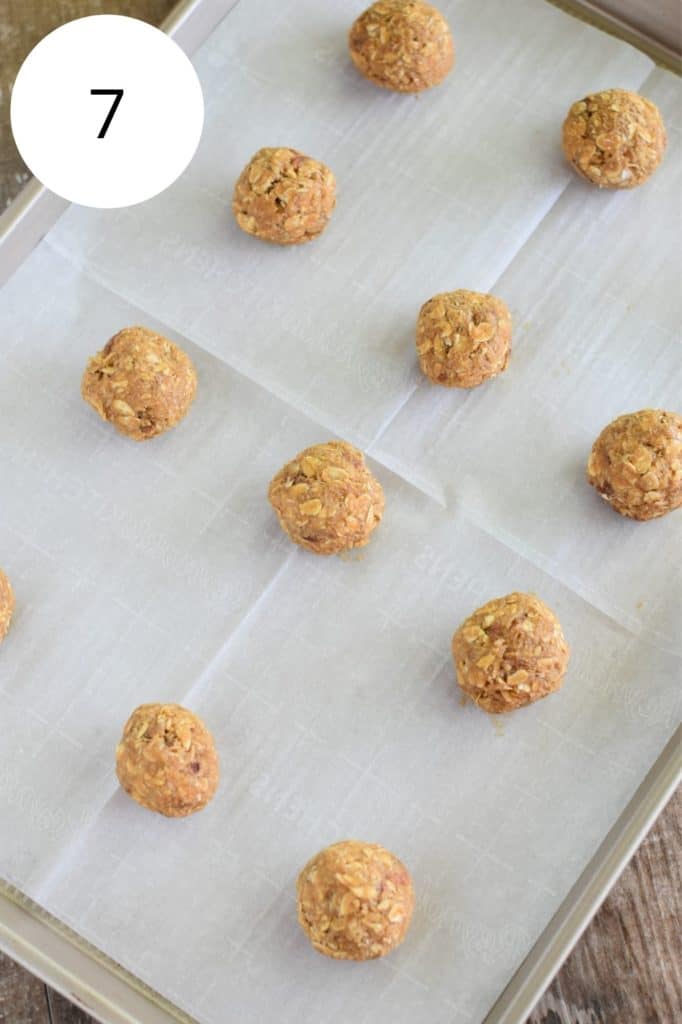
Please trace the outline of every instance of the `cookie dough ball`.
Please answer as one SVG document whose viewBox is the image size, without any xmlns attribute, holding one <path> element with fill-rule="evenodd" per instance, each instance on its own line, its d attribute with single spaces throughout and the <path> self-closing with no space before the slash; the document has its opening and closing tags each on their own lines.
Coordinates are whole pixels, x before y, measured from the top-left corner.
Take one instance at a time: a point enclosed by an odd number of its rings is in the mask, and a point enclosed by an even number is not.
<svg viewBox="0 0 682 1024">
<path fill-rule="evenodd" d="M 177 425 L 185 416 L 195 396 L 197 381 L 195 370 L 188 356 L 173 342 L 146 328 L 137 326 L 123 329 L 113 336 L 102 350 L 90 359 L 83 376 L 81 388 L 82 396 L 104 420 L 108 421 L 121 433 L 137 441 L 150 439 Z"/>
<path fill-rule="evenodd" d="M 268 496 L 283 529 L 295 543 L 318 554 L 329 555 L 366 545 L 372 532 L 381 520 L 384 508 L 384 494 L 381 486 L 366 466 L 363 453 L 344 441 L 332 441 L 305 449 L 279 471 L 270 483 Z"/>
<path fill-rule="evenodd" d="M 661 410 L 647 409 L 618 417 L 603 430 L 593 445 L 587 468 L 587 480 L 611 506 L 623 516 L 642 521 L 659 517 L 682 506 L 682 415 Z"/>
<path fill-rule="evenodd" d="M 419 92 L 439 84 L 451 70 L 454 60 L 454 48 L 448 24 L 440 12 L 434 7 L 419 0 L 378 0 L 355 21 L 350 31 L 349 44 L 350 55 L 355 65 L 362 74 L 376 85 L 402 92 Z"/>
<path fill-rule="evenodd" d="M 384 956 L 402 942 L 409 927 L 414 905 L 414 893 L 410 875 L 400 860 L 382 846 L 348 839 L 329 846 L 312 858 L 300 873 L 297 884 L 298 920 L 315 949 L 331 958 L 361 961 Z"/>
<path fill-rule="evenodd" d="M 139 706 L 127 721 L 116 754 L 116 771 L 121 786 L 138 803 L 151 810 L 169 817 L 184 817 L 202 809 L 212 798 L 217 788 L 219 777 L 218 759 L 212 736 L 200 718 L 181 705 L 152 703 Z"/>
<path fill-rule="evenodd" d="M 269 242 L 284 245 L 301 244 L 317 237 L 326 227 L 336 202 L 336 186 L 334 174 L 323 164 L 293 149 L 285 148 L 265 148 L 258 151 L 242 172 L 235 186 L 232 207 L 238 226 L 247 233 Z"/>
<path fill-rule="evenodd" d="M 635 93 L 619 89 L 613 89 L 590 95 L 572 105 L 563 126 L 563 149 L 566 157 L 580 175 L 600 187 L 613 188 L 632 188 L 645 182 L 661 162 L 666 146 L 666 131 L 658 108 L 650 101 Z"/>
<path fill-rule="evenodd" d="M 13 591 L 9 580 L 5 573 L 0 568 L 0 643 L 4 638 L 9 630 L 15 605 L 15 600 Z"/>
<path fill-rule="evenodd" d="M 453 636 L 452 651 L 460 687 L 475 703 L 486 711 L 494 714 L 513 710 L 536 701 L 559 689 L 569 661 L 569 650 L 556 615 L 533 594 L 513 593 L 486 603 L 466 619 Z"/>
<path fill-rule="evenodd" d="M 449 387 L 472 388 L 496 376 L 507 368 L 511 352 L 512 325 L 509 310 L 503 301 L 491 295 L 464 290 L 438 294 L 427 301 L 420 310 L 417 327 L 417 349 L 421 370 L 432 382 Z"/>
</svg>

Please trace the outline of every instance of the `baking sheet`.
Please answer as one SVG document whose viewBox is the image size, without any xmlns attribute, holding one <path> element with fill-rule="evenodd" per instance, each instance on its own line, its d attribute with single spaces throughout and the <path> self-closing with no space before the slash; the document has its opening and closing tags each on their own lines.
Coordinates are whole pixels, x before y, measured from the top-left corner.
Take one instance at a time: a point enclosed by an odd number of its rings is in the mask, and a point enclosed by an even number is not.
<svg viewBox="0 0 682 1024">
<path fill-rule="evenodd" d="M 351 1011 L 362 1020 L 479 1020 L 532 943 L 655 757 L 679 717 L 679 527 L 673 518 L 647 525 L 618 522 L 581 481 L 591 438 L 612 414 L 645 405 L 679 406 L 680 357 L 675 300 L 679 259 L 673 231 L 680 163 L 676 129 L 664 165 L 645 190 L 601 196 L 572 180 L 556 148 L 557 124 L 576 95 L 617 82 L 651 95 L 674 122 L 678 83 L 639 54 L 540 3 L 444 4 L 459 45 L 459 65 L 446 88 L 418 99 L 381 94 L 356 78 L 342 56 L 349 5 L 240 3 L 196 58 L 207 98 L 207 127 L 199 155 L 182 181 L 153 203 L 114 215 L 72 209 L 3 292 L 0 552 L 18 592 L 19 610 L 0 665 L 4 700 L 0 872 L 108 953 L 201 1020 L 331 1020 Z M 293 879 L 311 851 L 345 834 L 380 840 L 409 863 L 421 898 L 409 941 L 386 962 L 358 966 L 327 963 L 309 950 L 293 921 Z M 557 609 L 575 653 L 562 695 L 499 724 L 458 704 L 448 652 L 450 633 L 471 608 L 507 588 L 534 589 Z M 362 558 L 321 562 L 284 544 L 262 496 L 270 476 L 291 453 L 333 433 L 369 447 L 387 493 L 388 515 Z M 199 366 L 201 397 L 182 429 L 139 449 L 114 436 L 81 405 L 77 385 L 85 358 L 122 323 L 155 325 L 186 346 Z M 156 822 L 116 791 L 110 755 L 130 708 L 148 699 L 181 699 L 202 713 L 218 736 L 224 784 L 210 809 L 189 822 Z M 445 395 L 422 388 L 415 371 L 411 337 L 417 307 L 430 293 L 458 285 L 495 290 L 511 305 L 517 327 L 510 372 L 481 394 Z M 291 143 L 328 161 L 340 180 L 340 202 L 329 230 L 314 245 L 291 253 L 262 247 L 234 229 L 226 203 L 232 182 L 252 150 L 269 141 Z"/>
</svg>

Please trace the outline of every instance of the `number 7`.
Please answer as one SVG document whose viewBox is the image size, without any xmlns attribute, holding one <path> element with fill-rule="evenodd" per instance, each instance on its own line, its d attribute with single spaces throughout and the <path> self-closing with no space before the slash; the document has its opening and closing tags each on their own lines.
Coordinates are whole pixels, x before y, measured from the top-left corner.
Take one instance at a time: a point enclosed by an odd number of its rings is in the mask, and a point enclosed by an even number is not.
<svg viewBox="0 0 682 1024">
<path fill-rule="evenodd" d="M 90 95 L 108 95 L 116 97 L 106 117 L 97 138 L 102 140 L 106 135 L 108 129 L 124 94 L 124 89 L 90 89 Z"/>
</svg>

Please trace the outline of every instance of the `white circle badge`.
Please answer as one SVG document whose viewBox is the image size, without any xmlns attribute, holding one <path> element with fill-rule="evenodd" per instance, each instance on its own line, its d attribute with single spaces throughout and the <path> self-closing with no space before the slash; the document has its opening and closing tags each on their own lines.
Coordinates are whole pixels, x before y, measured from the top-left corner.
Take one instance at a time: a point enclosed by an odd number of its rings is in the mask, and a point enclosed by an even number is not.
<svg viewBox="0 0 682 1024">
<path fill-rule="evenodd" d="M 18 149 L 29 169 L 45 186 L 67 200 L 86 206 L 104 208 L 127 207 L 151 198 L 173 183 L 188 165 L 198 146 L 203 126 L 204 106 L 200 83 L 190 60 L 169 36 L 139 20 L 117 15 L 97 15 L 72 21 L 50 33 L 30 53 L 18 72 L 11 99 L 11 126 Z"/>
</svg>

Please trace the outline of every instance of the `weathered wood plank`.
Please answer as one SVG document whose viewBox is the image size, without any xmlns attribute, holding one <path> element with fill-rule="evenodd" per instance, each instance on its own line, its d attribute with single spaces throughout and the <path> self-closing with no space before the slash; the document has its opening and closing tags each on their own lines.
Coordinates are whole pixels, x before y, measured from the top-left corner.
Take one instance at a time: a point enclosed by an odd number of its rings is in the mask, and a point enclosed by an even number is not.
<svg viewBox="0 0 682 1024">
<path fill-rule="evenodd" d="M 680 855 L 682 848 L 682 790 L 679 790 L 667 807 L 529 1019 L 528 1024 L 671 1024 L 682 1019 L 682 934 L 679 927 L 682 914 L 682 885 Z"/>
<path fill-rule="evenodd" d="M 49 1014 L 45 987 L 42 983 L 1 953 L 0 954 L 0 1024 L 49 1024 Z"/>
<path fill-rule="evenodd" d="M 50 1024 L 95 1024 L 91 1017 L 75 1006 L 58 993 L 51 989 L 47 989 L 48 1002 L 51 1016 Z"/>
</svg>

